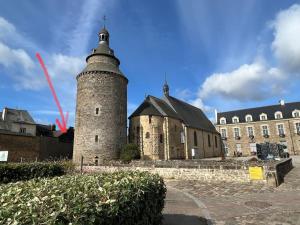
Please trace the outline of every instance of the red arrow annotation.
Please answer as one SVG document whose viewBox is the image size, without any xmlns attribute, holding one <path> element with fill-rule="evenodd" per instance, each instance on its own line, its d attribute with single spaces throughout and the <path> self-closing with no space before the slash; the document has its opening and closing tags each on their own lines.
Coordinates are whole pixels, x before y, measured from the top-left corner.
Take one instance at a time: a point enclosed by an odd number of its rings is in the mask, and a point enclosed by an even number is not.
<svg viewBox="0 0 300 225">
<path fill-rule="evenodd" d="M 46 67 L 39 53 L 36 53 L 36 56 L 39 61 L 41 66 L 43 70 L 47 80 L 52 94 L 54 98 L 56 104 L 59 110 L 60 116 L 61 116 L 62 124 L 60 123 L 59 119 L 56 118 L 56 124 L 57 124 L 59 128 L 62 133 L 66 133 L 67 131 L 68 111 L 67 113 L 66 111 L 66 119 L 63 113 L 63 111 L 57 96 L 55 90 L 48 72 Z"/>
</svg>

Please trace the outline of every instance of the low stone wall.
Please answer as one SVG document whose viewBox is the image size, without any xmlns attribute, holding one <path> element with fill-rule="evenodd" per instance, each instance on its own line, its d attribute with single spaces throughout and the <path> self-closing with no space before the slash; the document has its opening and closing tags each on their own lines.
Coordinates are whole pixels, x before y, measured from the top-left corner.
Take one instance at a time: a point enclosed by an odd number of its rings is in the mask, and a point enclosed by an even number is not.
<svg viewBox="0 0 300 225">
<path fill-rule="evenodd" d="M 171 179 L 194 180 L 199 180 L 211 182 L 211 181 L 216 182 L 220 181 L 229 182 L 234 182 L 241 183 L 250 182 L 248 170 L 237 170 L 231 169 L 227 170 L 219 169 L 206 169 L 184 168 L 162 168 L 140 167 L 127 167 L 105 166 L 83 166 L 83 173 L 96 172 L 111 172 L 132 170 L 147 171 L 152 173 L 156 173 L 166 179 Z"/>
<path fill-rule="evenodd" d="M 246 183 L 257 182 L 272 186 L 278 186 L 282 182 L 278 182 L 280 178 L 285 176 L 292 167 L 292 159 L 289 159 L 278 162 L 269 162 L 254 164 L 250 163 L 237 163 L 237 164 L 230 162 L 214 162 L 212 161 L 203 163 L 199 162 L 187 163 L 186 161 L 176 162 L 165 162 L 161 161 L 158 163 L 149 163 L 144 161 L 136 162 L 129 164 L 121 164 L 115 163 L 110 165 L 90 166 L 83 166 L 83 173 L 100 172 L 110 172 L 134 170 L 145 171 L 158 174 L 166 179 L 196 180 L 208 182 L 223 182 Z M 250 180 L 249 166 L 261 166 L 263 169 L 263 180 Z"/>
</svg>

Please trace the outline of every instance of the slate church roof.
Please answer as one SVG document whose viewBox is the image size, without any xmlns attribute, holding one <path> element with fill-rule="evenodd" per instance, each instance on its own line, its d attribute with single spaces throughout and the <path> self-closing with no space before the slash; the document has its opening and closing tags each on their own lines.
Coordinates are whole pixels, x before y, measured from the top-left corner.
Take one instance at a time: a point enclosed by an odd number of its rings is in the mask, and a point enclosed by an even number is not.
<svg viewBox="0 0 300 225">
<path fill-rule="evenodd" d="M 149 95 L 137 109 L 130 115 L 129 120 L 133 117 L 144 115 L 148 115 L 159 116 L 165 117 L 165 116 L 181 120 L 186 126 L 203 130 L 211 132 L 217 132 L 214 126 L 211 122 L 206 116 L 201 109 L 200 109 L 180 100 L 166 94 L 162 99 L 157 98 L 153 96 Z"/>
<path fill-rule="evenodd" d="M 292 112 L 295 110 L 300 110 L 300 102 L 293 102 L 289 103 L 286 103 L 274 105 L 260 107 L 244 109 L 232 111 L 225 112 L 221 112 L 217 114 L 218 124 L 220 124 L 220 120 L 223 116 L 226 120 L 226 124 L 233 124 L 232 119 L 235 115 L 239 118 L 239 122 L 241 123 L 246 122 L 245 119 L 246 115 L 251 115 L 254 122 L 255 121 L 260 121 L 260 115 L 264 112 L 267 116 L 267 120 L 275 120 L 275 113 L 277 112 L 281 112 L 282 114 L 282 119 L 292 118 L 293 117 Z"/>
</svg>

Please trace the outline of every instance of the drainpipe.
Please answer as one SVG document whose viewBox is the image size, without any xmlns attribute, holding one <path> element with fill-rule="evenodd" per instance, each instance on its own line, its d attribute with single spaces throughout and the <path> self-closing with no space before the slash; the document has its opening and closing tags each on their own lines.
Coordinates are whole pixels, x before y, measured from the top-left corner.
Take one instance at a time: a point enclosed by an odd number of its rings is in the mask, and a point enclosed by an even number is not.
<svg viewBox="0 0 300 225">
<path fill-rule="evenodd" d="M 185 140 L 185 155 L 186 153 L 185 158 L 188 159 L 188 141 L 187 132 L 187 128 L 188 127 L 184 126 L 184 130 Z"/>
<path fill-rule="evenodd" d="M 291 139 L 292 143 L 292 150 L 295 156 L 295 150 L 293 138 L 292 134 L 293 134 L 295 133 L 291 131 L 290 122 L 290 120 L 288 120 L 288 122 L 290 134 Z"/>
</svg>

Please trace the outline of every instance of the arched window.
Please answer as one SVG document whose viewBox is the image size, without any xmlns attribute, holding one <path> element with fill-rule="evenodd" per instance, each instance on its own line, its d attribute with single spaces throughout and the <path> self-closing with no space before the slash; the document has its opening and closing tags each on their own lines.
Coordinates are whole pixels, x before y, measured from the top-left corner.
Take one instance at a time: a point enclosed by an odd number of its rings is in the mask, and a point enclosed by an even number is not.
<svg viewBox="0 0 300 225">
<path fill-rule="evenodd" d="M 267 114 L 263 113 L 261 114 L 260 115 L 260 120 L 267 120 Z"/>
<path fill-rule="evenodd" d="M 246 122 L 250 122 L 253 121 L 252 116 L 253 115 L 248 114 L 247 116 L 246 114 L 245 120 Z"/>
<path fill-rule="evenodd" d="M 293 117 L 298 118 L 300 117 L 300 110 L 297 110 L 297 109 L 292 112 Z"/>
<path fill-rule="evenodd" d="M 197 134 L 195 130 L 194 133 L 194 146 L 197 146 Z"/>
<path fill-rule="evenodd" d="M 282 119 L 282 112 L 278 111 L 277 112 L 276 111 L 274 115 L 275 119 Z"/>
<path fill-rule="evenodd" d="M 150 138 L 150 133 L 148 132 L 146 132 L 145 138 L 148 139 Z"/>
<path fill-rule="evenodd" d="M 222 117 L 221 119 L 220 117 L 220 124 L 226 124 L 226 118 Z"/>
<path fill-rule="evenodd" d="M 239 123 L 239 118 L 236 116 L 235 115 L 232 119 L 232 122 L 235 123 Z"/>
</svg>

